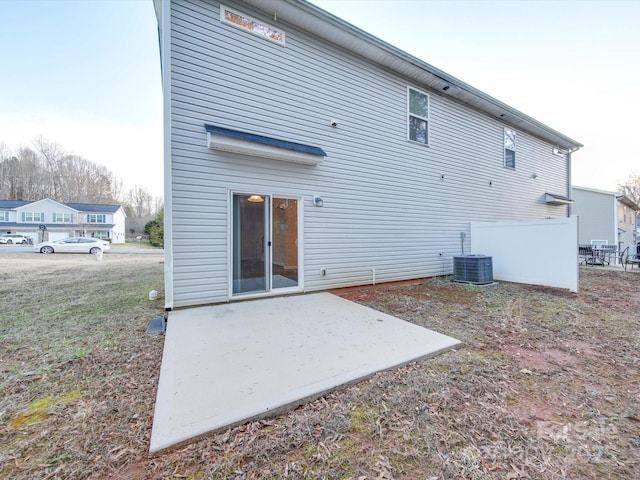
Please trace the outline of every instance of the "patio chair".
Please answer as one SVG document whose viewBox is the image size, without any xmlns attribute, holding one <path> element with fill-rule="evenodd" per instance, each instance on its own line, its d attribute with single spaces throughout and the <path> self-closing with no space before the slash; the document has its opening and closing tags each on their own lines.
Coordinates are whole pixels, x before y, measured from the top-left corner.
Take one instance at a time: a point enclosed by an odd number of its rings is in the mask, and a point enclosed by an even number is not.
<svg viewBox="0 0 640 480">
<path fill-rule="evenodd" d="M 618 258 L 618 248 L 614 245 L 603 245 L 598 248 L 598 253 L 600 257 L 603 266 L 605 264 L 610 265 L 612 260 L 616 261 Z"/>
<path fill-rule="evenodd" d="M 590 245 L 578 245 L 578 250 L 579 264 L 593 264 L 594 255 L 593 251 L 593 247 Z"/>
<path fill-rule="evenodd" d="M 631 265 L 632 270 L 634 265 L 636 265 L 640 266 L 640 255 L 636 254 L 627 254 L 624 259 L 623 263 L 625 271 L 626 271 L 627 267 L 627 265 Z M 628 251 L 628 246 L 627 249 L 624 249 Z"/>
<path fill-rule="evenodd" d="M 621 252 L 619 252 L 618 247 L 613 245 L 611 246 L 602 247 L 602 252 L 605 258 L 607 265 L 609 265 L 612 263 L 621 265 L 626 254 L 628 254 L 629 247 L 627 247 Z"/>
</svg>

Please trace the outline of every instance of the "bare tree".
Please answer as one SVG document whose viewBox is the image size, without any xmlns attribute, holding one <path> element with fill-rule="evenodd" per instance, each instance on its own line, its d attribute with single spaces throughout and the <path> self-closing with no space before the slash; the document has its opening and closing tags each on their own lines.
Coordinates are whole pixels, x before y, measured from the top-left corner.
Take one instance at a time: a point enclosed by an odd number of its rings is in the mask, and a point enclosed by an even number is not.
<svg viewBox="0 0 640 480">
<path fill-rule="evenodd" d="M 123 180 L 119 178 L 114 176 L 112 179 L 111 190 L 113 198 L 117 204 L 124 204 L 126 198 L 126 194 L 124 190 L 124 185 Z"/>
<path fill-rule="evenodd" d="M 42 183 L 41 178 L 41 171 L 37 156 L 32 150 L 23 147 L 18 151 L 17 155 L 6 157 L 0 162 L 0 197 L 16 200 L 27 200 L 40 197 Z"/>
<path fill-rule="evenodd" d="M 127 204 L 130 210 L 131 215 L 139 217 L 153 215 L 154 197 L 147 188 L 137 184 L 133 189 L 130 190 L 127 200 Z"/>
<path fill-rule="evenodd" d="M 0 141 L 0 162 L 4 161 L 4 160 L 9 158 L 11 155 L 11 150 L 4 142 Z"/>
<path fill-rule="evenodd" d="M 113 174 L 104 166 L 96 164 L 76 155 L 65 155 L 60 163 L 60 169 L 66 173 L 58 176 L 60 177 L 59 183 L 60 187 L 59 196 L 60 201 L 69 202 L 112 203 L 117 203 L 113 190 L 114 178 Z"/>
<path fill-rule="evenodd" d="M 19 176 L 22 194 L 19 199 L 24 200 L 37 200 L 43 198 L 51 197 L 52 192 L 47 171 L 42 167 L 42 163 L 38 153 L 28 147 L 23 146 L 19 149 L 17 157 L 20 163 L 16 167 L 16 171 Z"/>
<path fill-rule="evenodd" d="M 618 184 L 619 191 L 629 198 L 633 200 L 636 204 L 640 205 L 640 174 L 636 172 L 631 174 L 628 179 L 625 183 Z"/>
<path fill-rule="evenodd" d="M 125 210 L 127 214 L 127 230 L 131 233 L 140 233 L 144 232 L 144 226 L 156 216 L 163 207 L 162 199 L 159 197 L 154 197 L 146 187 L 137 184 L 129 193 L 125 202 Z"/>
<path fill-rule="evenodd" d="M 116 177 L 104 166 L 91 162 L 83 157 L 65 152 L 59 144 L 47 140 L 40 136 L 34 140 L 33 147 L 21 146 L 14 156 L 6 145 L 0 142 L 0 198 L 16 200 L 36 200 L 48 198 L 65 203 L 86 203 L 119 204 L 123 205 L 127 214 L 127 230 L 132 233 L 143 233 L 145 225 L 163 209 L 162 197 L 155 197 L 145 186 L 137 185 L 129 191 L 125 192 L 122 180 Z M 84 224 L 84 219 L 79 219 L 80 224 Z"/>
<path fill-rule="evenodd" d="M 50 198 L 59 199 L 59 188 L 61 172 L 59 166 L 65 154 L 61 146 L 57 143 L 46 140 L 41 134 L 32 142 L 35 148 L 42 158 L 50 176 L 51 186 L 52 187 Z"/>
</svg>

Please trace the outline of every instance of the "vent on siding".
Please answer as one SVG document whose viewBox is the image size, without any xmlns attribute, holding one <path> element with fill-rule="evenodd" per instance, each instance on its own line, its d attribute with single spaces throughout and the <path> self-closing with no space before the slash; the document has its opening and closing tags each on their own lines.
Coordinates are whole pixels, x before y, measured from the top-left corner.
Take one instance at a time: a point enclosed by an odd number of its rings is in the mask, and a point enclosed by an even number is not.
<svg viewBox="0 0 640 480">
<path fill-rule="evenodd" d="M 454 256 L 454 281 L 475 284 L 485 284 L 493 282 L 492 257 L 483 255 L 463 255 L 459 256 Z"/>
</svg>

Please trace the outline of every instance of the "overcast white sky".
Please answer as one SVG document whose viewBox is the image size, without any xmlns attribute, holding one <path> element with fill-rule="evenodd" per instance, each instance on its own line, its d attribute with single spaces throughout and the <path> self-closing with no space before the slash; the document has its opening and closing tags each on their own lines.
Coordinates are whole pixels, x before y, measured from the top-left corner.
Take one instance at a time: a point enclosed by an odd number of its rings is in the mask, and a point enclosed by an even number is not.
<svg viewBox="0 0 640 480">
<path fill-rule="evenodd" d="M 629 142 L 638 136 L 640 104 L 640 1 L 581 1 L 355 0 L 313 0 L 315 4 L 531 116 L 586 146 L 573 155 L 573 184 L 612 191 L 640 167 L 637 151 Z M 0 139 L 13 149 L 40 134 L 61 144 L 66 149 L 109 168 L 130 186 L 142 184 L 159 196 L 162 192 L 162 156 L 161 91 L 157 28 L 151 0 L 0 0 Z"/>
<path fill-rule="evenodd" d="M 157 27 L 152 0 L 0 0 L 0 139 L 11 148 L 30 143 L 38 134 L 58 143 L 68 151 L 104 165 L 122 179 L 128 187 L 143 185 L 156 195 L 163 195 L 162 120 L 162 92 Z"/>
</svg>

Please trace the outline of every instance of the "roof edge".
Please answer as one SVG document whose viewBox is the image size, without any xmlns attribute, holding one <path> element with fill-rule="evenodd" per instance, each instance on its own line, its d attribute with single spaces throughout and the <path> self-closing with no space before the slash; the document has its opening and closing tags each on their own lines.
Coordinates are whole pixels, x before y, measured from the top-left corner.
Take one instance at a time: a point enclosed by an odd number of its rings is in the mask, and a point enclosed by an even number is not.
<svg viewBox="0 0 640 480">
<path fill-rule="evenodd" d="M 441 70 L 314 5 L 305 0 L 240 0 L 245 3 L 261 10 L 278 19 L 295 25 L 325 40 L 394 71 L 434 90 L 443 96 L 448 97 L 480 111 L 497 120 L 531 134 L 571 153 L 584 146 L 584 145 L 518 110 Z"/>
</svg>

